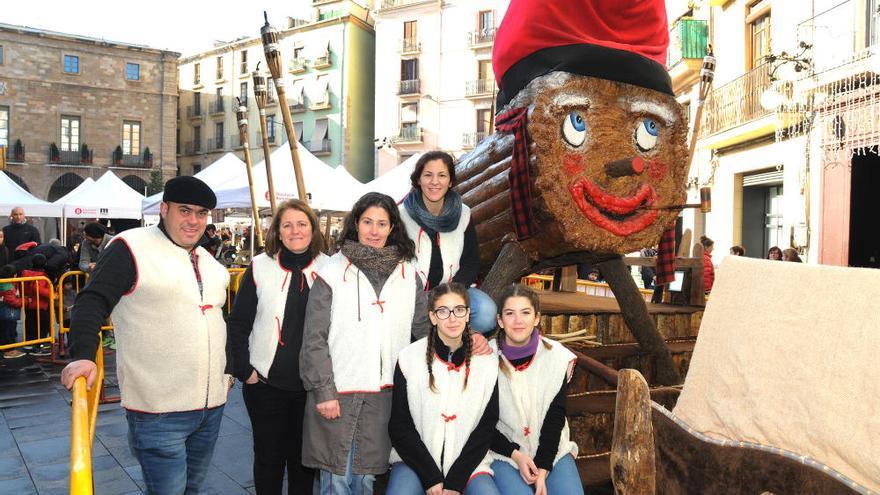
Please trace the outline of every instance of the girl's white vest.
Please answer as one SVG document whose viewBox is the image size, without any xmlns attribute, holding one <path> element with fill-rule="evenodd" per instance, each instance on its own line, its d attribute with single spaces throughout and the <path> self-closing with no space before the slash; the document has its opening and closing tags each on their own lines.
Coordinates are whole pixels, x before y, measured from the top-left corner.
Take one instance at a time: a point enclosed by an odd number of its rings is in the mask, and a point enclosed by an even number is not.
<svg viewBox="0 0 880 495">
<path fill-rule="evenodd" d="M 451 466 L 460 455 L 463 447 L 479 422 L 494 391 L 498 376 L 498 364 L 494 355 L 472 356 L 469 371 L 463 364 L 457 368 L 435 356 L 432 365 L 436 392 L 430 390 L 426 359 L 427 337 L 410 345 L 401 352 L 398 363 L 407 381 L 407 398 L 412 418 L 420 437 L 445 476 Z M 494 474 L 490 468 L 491 457 L 488 453 L 470 476 L 479 473 Z M 391 451 L 390 460 L 392 464 L 401 460 L 395 449 Z M 469 377 L 467 387 L 463 389 L 465 375 Z M 441 453 L 445 461 L 441 467 Z"/>
<path fill-rule="evenodd" d="M 416 252 L 416 263 L 422 279 L 427 283 L 428 273 L 430 269 L 432 250 L 439 244 L 443 269 L 442 282 L 451 282 L 454 275 L 458 272 L 464 247 L 464 235 L 470 221 L 470 210 L 467 205 L 463 205 L 459 222 L 455 229 L 451 232 L 437 233 L 437 239 L 432 239 L 411 217 L 402 203 L 399 208 L 402 220 L 408 235 L 415 242 Z"/>
<path fill-rule="evenodd" d="M 249 339 L 250 364 L 262 377 L 267 377 L 275 356 L 280 337 L 281 326 L 284 320 L 286 304 L 289 290 L 304 290 L 304 287 L 291 287 L 291 272 L 281 266 L 280 262 L 264 253 L 254 257 L 251 268 L 258 300 L 256 315 Z M 317 271 L 329 261 L 329 257 L 320 252 L 302 272 L 304 281 L 310 289 L 317 276 Z"/>
<path fill-rule="evenodd" d="M 224 378 L 226 331 L 222 308 L 225 303 L 229 275 L 226 269 L 200 246 L 194 250 L 203 287 L 201 296 L 190 255 L 186 250 L 172 243 L 158 227 L 130 229 L 118 235 L 111 242 L 124 242 L 132 254 L 137 276 L 134 288 L 120 299 L 111 314 L 117 343 L 117 368 L 122 406 L 128 409 L 153 413 L 187 411 L 222 405 L 226 402 L 227 382 Z"/>
<path fill-rule="evenodd" d="M 505 370 L 498 374 L 499 396 L 499 419 L 498 430 L 511 441 L 520 445 L 520 451 L 533 459 L 537 451 L 541 428 L 550 405 L 564 383 L 570 381 L 576 360 L 575 355 L 561 344 L 544 338 L 539 344 L 537 351 L 530 364 L 518 372 L 505 357 L 499 353 Z M 576 458 L 578 450 L 576 443 L 570 440 L 569 428 L 567 419 L 561 432 L 554 464 L 568 453 Z M 495 458 L 506 462 L 516 467 L 516 463 L 510 458 L 492 453 Z M 544 345 L 544 341 L 552 345 L 549 350 Z M 491 344 L 495 349 L 498 343 L 493 340 Z"/>
<path fill-rule="evenodd" d="M 393 385 L 393 371 L 400 351 L 410 344 L 416 293 L 418 281 L 414 265 L 409 262 L 400 262 L 389 276 L 378 295 L 365 275 L 340 252 L 330 258 L 327 264 L 318 270 L 318 274 L 332 289 L 331 319 L 328 342 L 337 393 L 377 392 Z"/>
</svg>

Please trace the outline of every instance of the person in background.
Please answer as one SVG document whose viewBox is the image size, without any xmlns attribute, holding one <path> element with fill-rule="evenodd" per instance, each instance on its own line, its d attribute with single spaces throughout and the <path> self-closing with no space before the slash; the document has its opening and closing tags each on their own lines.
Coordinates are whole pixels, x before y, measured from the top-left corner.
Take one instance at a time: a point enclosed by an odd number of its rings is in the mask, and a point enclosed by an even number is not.
<svg viewBox="0 0 880 495">
<path fill-rule="evenodd" d="M 644 289 L 651 290 L 655 287 L 656 274 L 655 267 L 651 266 L 643 266 L 639 269 L 641 280 L 642 278 Z M 656 247 L 649 247 L 641 250 L 640 253 L 641 257 L 657 257 L 657 251 Z"/>
<path fill-rule="evenodd" d="M 21 311 L 22 302 L 18 295 L 16 284 L 9 282 L 0 282 L 0 345 L 12 344 L 16 342 L 17 336 L 17 326 Z M 9 279 L 15 277 L 15 265 L 5 264 L 0 267 L 0 280 L 5 279 Z M 22 357 L 26 354 L 18 349 L 10 349 L 3 352 L 3 359 L 12 359 Z"/>
<path fill-rule="evenodd" d="M 571 439 L 565 411 L 569 384 L 576 361 L 575 355 L 564 346 L 540 335 L 540 308 L 537 294 L 533 290 L 518 284 L 513 284 L 504 290 L 499 299 L 497 321 L 500 329 L 493 342 L 498 350 L 498 392 L 500 416 L 492 446 L 494 460 L 491 465 L 498 491 L 505 495 L 583 495 L 583 488 L 575 462 L 579 447 Z"/>
<path fill-rule="evenodd" d="M 107 233 L 106 229 L 101 223 L 94 222 L 86 224 L 83 230 L 84 237 L 80 245 L 79 252 L 79 260 L 78 267 L 82 272 L 90 273 L 94 268 L 99 255 L 106 247 L 113 237 Z"/>
<path fill-rule="evenodd" d="M 498 367 L 493 355 L 472 356 L 471 337 L 468 327 L 469 311 L 468 290 L 462 285 L 454 282 L 440 284 L 431 291 L 428 304 L 432 327 L 428 336 L 401 350 L 394 374 L 393 401 L 388 430 L 393 448 L 391 455 L 392 470 L 387 492 L 396 495 L 439 495 L 443 493 L 462 493 L 466 495 L 490 495 L 499 493 L 491 477 L 489 450 L 498 420 Z"/>
<path fill-rule="evenodd" d="M 41 243 L 41 239 L 39 231 L 32 225 L 28 224 L 24 209 L 19 206 L 12 208 L 9 219 L 10 223 L 2 228 L 5 238 L 6 244 L 12 252 L 20 245 L 29 242 Z"/>
<path fill-rule="evenodd" d="M 309 294 L 300 362 L 300 375 L 308 393 L 303 437 L 303 465 L 320 470 L 320 494 L 325 495 L 371 495 L 375 476 L 387 472 L 391 447 L 388 429 L 392 398 L 393 371 L 400 351 L 414 340 L 428 334 L 428 318 L 423 282 L 414 264 L 415 247 L 403 227 L 393 198 L 371 191 L 360 198 L 345 219 L 340 249 L 319 272 Z"/>
<path fill-rule="evenodd" d="M 772 246 L 774 247 L 769 248 L 767 255 L 767 259 L 772 260 L 776 260 L 781 261 L 783 258 L 783 253 L 781 249 L 776 246 Z"/>
<path fill-rule="evenodd" d="M 792 248 L 786 248 L 782 254 L 782 261 L 797 262 L 799 263 L 803 261 L 799 256 L 797 251 Z"/>
<path fill-rule="evenodd" d="M 715 273 L 711 255 L 714 248 L 714 241 L 704 235 L 700 237 L 700 242 L 704 248 L 703 253 L 703 262 L 704 268 L 703 272 L 704 286 L 704 290 L 706 293 L 710 292 L 714 283 Z"/>
<path fill-rule="evenodd" d="M 212 256 L 216 258 L 222 243 L 221 237 L 217 234 L 217 230 L 215 224 L 208 224 L 206 227 L 205 233 L 199 243 L 199 245 L 208 251 Z"/>
<path fill-rule="evenodd" d="M 461 196 L 452 189 L 456 182 L 453 157 L 444 151 L 432 151 L 424 154 L 418 160 L 410 177 L 412 189 L 400 206 L 400 215 L 407 233 L 416 245 L 416 264 L 429 289 L 445 282 L 456 282 L 468 287 L 475 283 L 479 270 L 479 246 L 469 207 L 463 204 Z M 487 332 L 495 328 L 495 304 L 488 295 L 476 288 L 470 288 L 471 312 L 471 327 L 480 332 Z"/>
<path fill-rule="evenodd" d="M 255 257 L 243 275 L 228 322 L 228 338 L 231 354 L 232 375 L 244 383 L 243 397 L 252 424 L 254 457 L 253 473 L 257 495 L 281 494 L 284 475 L 287 471 L 288 494 L 312 493 L 314 471 L 302 466 L 303 422 L 306 404 L 306 392 L 300 377 L 299 363 L 306 307 L 317 273 L 330 259 L 322 253 L 323 242 L 316 215 L 306 203 L 296 199 L 280 203 L 270 225 L 265 252 Z"/>
<path fill-rule="evenodd" d="M 731 247 L 729 251 L 731 255 L 738 256 L 745 256 L 745 249 L 741 246 L 736 245 Z"/>
<path fill-rule="evenodd" d="M 51 295 L 50 282 L 43 280 L 35 280 L 23 282 L 23 292 L 21 296 L 24 301 L 25 314 L 23 323 L 23 341 L 47 338 L 53 329 L 50 314 Z M 39 253 L 32 256 L 30 260 L 30 268 L 21 270 L 20 277 L 48 277 L 45 271 L 46 257 Z M 31 347 L 29 354 L 36 356 L 47 356 L 51 354 L 51 344 L 43 343 Z"/>
</svg>

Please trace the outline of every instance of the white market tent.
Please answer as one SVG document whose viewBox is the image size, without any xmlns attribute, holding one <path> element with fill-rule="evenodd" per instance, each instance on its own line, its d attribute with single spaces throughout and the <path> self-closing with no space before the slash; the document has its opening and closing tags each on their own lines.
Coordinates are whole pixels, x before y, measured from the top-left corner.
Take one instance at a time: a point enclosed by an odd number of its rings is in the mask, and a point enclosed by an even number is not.
<svg viewBox="0 0 880 495">
<path fill-rule="evenodd" d="M 62 217 L 61 207 L 52 203 L 38 199 L 29 193 L 16 183 L 5 173 L 0 173 L 0 215 L 4 216 L 8 216 L 13 208 L 21 206 L 25 211 L 25 214 L 29 217 Z"/>
<path fill-rule="evenodd" d="M 61 207 L 71 198 L 77 195 L 84 190 L 89 188 L 96 182 L 91 177 L 87 177 L 86 179 L 75 188 L 57 200 L 52 203 Z"/>
<path fill-rule="evenodd" d="M 364 185 L 364 192 L 371 191 L 383 193 L 393 198 L 396 202 L 401 202 L 412 189 L 410 177 L 421 154 L 415 154 L 389 171 Z"/>
<path fill-rule="evenodd" d="M 111 218 L 142 219 L 141 204 L 144 197 L 120 179 L 112 171 L 108 171 L 88 187 L 83 189 L 76 194 L 69 194 L 63 204 L 63 216 L 67 218 Z"/>
<path fill-rule="evenodd" d="M 303 148 L 298 149 L 310 206 L 314 209 L 319 210 L 348 211 L 356 200 L 362 195 L 364 186 L 347 172 L 343 167 L 332 168 Z M 282 146 L 273 151 L 270 156 L 276 201 L 280 202 L 298 197 L 295 177 L 289 147 Z M 217 208 L 251 208 L 250 193 L 246 178 L 242 180 L 230 183 L 216 191 L 218 201 Z M 270 207 L 267 177 L 264 161 L 262 161 L 254 167 L 254 189 L 258 208 Z"/>
<path fill-rule="evenodd" d="M 231 183 L 247 183 L 245 162 L 240 159 L 234 154 L 230 152 L 224 155 L 193 176 L 205 182 L 211 189 L 216 191 L 219 188 Z M 160 192 L 143 199 L 142 210 L 144 215 L 158 215 L 163 192 Z"/>
</svg>

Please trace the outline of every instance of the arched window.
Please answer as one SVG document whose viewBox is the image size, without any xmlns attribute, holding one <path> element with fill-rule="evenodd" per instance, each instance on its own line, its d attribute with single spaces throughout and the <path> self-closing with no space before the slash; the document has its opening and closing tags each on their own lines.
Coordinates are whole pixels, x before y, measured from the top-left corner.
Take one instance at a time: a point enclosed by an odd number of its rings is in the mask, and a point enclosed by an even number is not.
<svg viewBox="0 0 880 495">
<path fill-rule="evenodd" d="M 48 201 L 53 202 L 67 194 L 80 185 L 85 180 L 77 174 L 70 172 L 68 172 L 59 177 L 51 186 L 48 195 Z"/>
</svg>

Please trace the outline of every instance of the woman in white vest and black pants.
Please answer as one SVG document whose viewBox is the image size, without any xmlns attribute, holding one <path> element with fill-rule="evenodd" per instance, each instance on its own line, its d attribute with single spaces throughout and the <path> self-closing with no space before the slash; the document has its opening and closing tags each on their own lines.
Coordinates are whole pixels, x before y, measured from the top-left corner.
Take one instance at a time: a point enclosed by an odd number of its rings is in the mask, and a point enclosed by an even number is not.
<svg viewBox="0 0 880 495">
<path fill-rule="evenodd" d="M 427 337 L 416 342 L 401 351 L 395 371 L 393 401 L 389 432 L 394 449 L 391 454 L 392 470 L 387 492 L 396 495 L 440 495 L 447 494 L 486 495 L 499 494 L 491 477 L 489 449 L 495 435 L 498 413 L 497 363 L 493 355 L 472 355 L 472 338 L 467 327 L 470 314 L 467 288 L 457 283 L 444 283 L 432 289 L 428 302 L 430 320 L 433 326 Z"/>
<path fill-rule="evenodd" d="M 388 433 L 393 375 L 399 352 L 414 340 L 426 336 L 428 328 L 424 283 L 413 264 L 414 246 L 403 227 L 393 198 L 379 193 L 368 193 L 357 201 L 346 218 L 341 236 L 341 248 L 318 273 L 319 277 L 312 288 L 307 308 L 304 340 L 300 361 L 301 376 L 308 393 L 303 450 L 303 464 L 320 470 L 321 493 L 337 495 L 354 494 L 371 495 L 374 477 L 387 471 L 391 447 Z"/>
<path fill-rule="evenodd" d="M 540 308 L 537 294 L 529 288 L 516 284 L 507 288 L 498 300 L 499 306 L 498 324 L 500 329 L 494 342 L 499 351 L 499 415 L 498 430 L 492 445 L 495 460 L 491 465 L 499 492 L 508 495 L 575 495 L 584 493 L 575 463 L 578 447 L 571 439 L 565 412 L 568 385 L 576 362 L 576 356 L 561 344 L 541 337 L 538 325 L 540 321 Z"/>
<path fill-rule="evenodd" d="M 288 475 L 288 494 L 310 493 L 313 485 L 313 470 L 303 467 L 301 459 L 303 426 L 306 394 L 299 372 L 299 361 L 307 302 L 318 271 L 330 259 L 321 252 L 324 245 L 316 215 L 308 205 L 299 200 L 290 200 L 280 204 L 267 233 L 266 252 L 255 257 L 242 277 L 227 327 L 233 375 L 244 383 L 243 396 L 252 425 L 254 444 L 254 478 L 257 494 L 281 494 L 285 467 Z"/>
<path fill-rule="evenodd" d="M 470 210 L 457 192 L 451 189 L 456 183 L 453 157 L 444 151 L 432 151 L 424 154 L 418 160 L 410 178 L 413 189 L 404 199 L 400 207 L 400 214 L 409 236 L 414 241 L 416 248 L 416 264 L 429 289 L 446 282 L 457 282 L 469 288 L 476 280 L 480 269 L 479 247 L 475 228 L 470 219 Z M 481 333 L 495 329 L 495 304 L 488 295 L 476 288 L 470 288 L 471 314 L 470 326 Z"/>
</svg>

